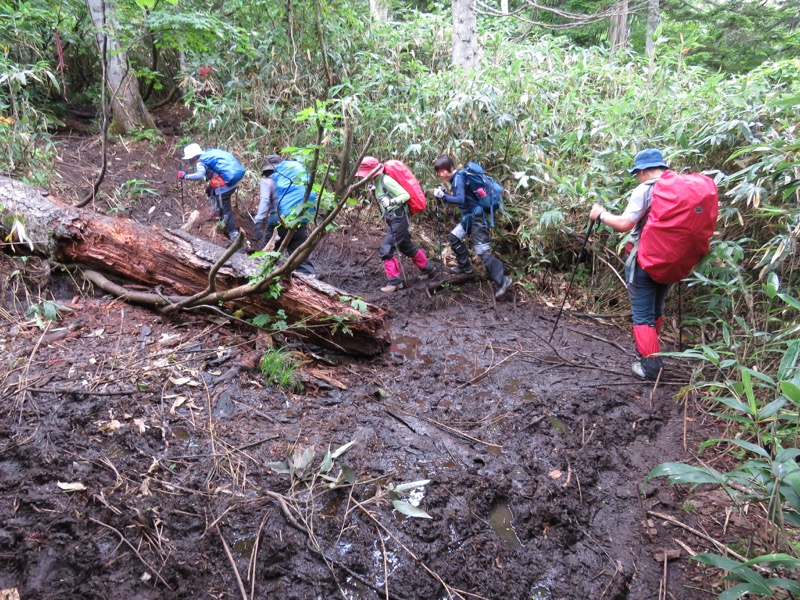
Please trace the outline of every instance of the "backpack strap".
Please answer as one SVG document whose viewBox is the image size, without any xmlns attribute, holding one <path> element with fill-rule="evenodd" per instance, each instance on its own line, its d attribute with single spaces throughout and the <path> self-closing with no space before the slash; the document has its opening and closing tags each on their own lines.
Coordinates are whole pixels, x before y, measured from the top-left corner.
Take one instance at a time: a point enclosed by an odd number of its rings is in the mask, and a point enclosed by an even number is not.
<svg viewBox="0 0 800 600">
<path fill-rule="evenodd" d="M 631 235 L 631 242 L 632 246 L 629 254 L 625 262 L 625 267 L 630 272 L 625 282 L 629 285 L 633 282 L 634 271 L 637 266 L 637 261 L 638 249 L 641 235 L 652 208 L 652 201 L 654 186 L 657 180 L 647 183 L 648 187 L 645 191 L 644 200 L 644 211 L 638 222 L 637 222 Z"/>
</svg>

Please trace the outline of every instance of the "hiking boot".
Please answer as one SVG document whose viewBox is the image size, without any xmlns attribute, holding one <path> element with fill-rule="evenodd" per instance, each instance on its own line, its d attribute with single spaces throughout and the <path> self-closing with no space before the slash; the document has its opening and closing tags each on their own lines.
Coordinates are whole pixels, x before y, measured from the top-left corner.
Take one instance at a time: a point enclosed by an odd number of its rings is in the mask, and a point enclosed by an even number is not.
<svg viewBox="0 0 800 600">
<path fill-rule="evenodd" d="M 501 299 L 505 295 L 513 283 L 513 281 L 509 276 L 505 276 L 502 283 L 498 288 L 495 293 L 495 299 Z"/>
<path fill-rule="evenodd" d="M 424 281 L 429 279 L 435 277 L 437 270 L 433 264 L 429 262 L 427 266 L 423 269 L 418 277 L 420 281 Z"/>
<path fill-rule="evenodd" d="M 400 289 L 404 289 L 404 284 L 401 282 L 397 284 L 392 284 L 390 283 L 381 288 L 380 287 L 380 291 L 386 293 L 392 293 Z"/>
<path fill-rule="evenodd" d="M 240 234 L 238 231 L 232 231 L 234 232 L 230 232 L 228 236 L 230 241 L 233 242 L 237 240 Z"/>
<path fill-rule="evenodd" d="M 474 270 L 473 270 L 472 266 L 462 267 L 459 265 L 449 267 L 448 271 L 453 274 L 459 274 L 470 275 L 474 274 Z"/>
<path fill-rule="evenodd" d="M 641 363 L 637 361 L 638 362 L 633 363 L 631 368 L 633 373 L 640 379 L 646 380 L 647 378 Z"/>
</svg>

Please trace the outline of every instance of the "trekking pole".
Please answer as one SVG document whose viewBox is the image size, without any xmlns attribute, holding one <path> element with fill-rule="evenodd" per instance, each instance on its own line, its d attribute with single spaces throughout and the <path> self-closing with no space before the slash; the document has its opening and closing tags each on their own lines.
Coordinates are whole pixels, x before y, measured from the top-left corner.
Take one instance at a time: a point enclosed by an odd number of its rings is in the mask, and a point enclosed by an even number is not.
<svg viewBox="0 0 800 600">
<path fill-rule="evenodd" d="M 442 238 L 441 227 L 440 208 L 438 199 L 435 199 L 436 212 L 437 224 L 437 229 L 439 248 L 440 272 L 440 276 L 444 278 L 443 263 L 443 257 L 442 253 L 443 251 Z"/>
<path fill-rule="evenodd" d="M 595 223 L 595 220 L 590 220 L 590 224 L 585 237 L 572 274 L 566 290 L 565 295 L 558 313 L 557 318 L 548 340 L 548 345 L 552 340 L 553 336 L 556 330 L 566 302 L 567 298 L 572 286 L 577 270 L 578 266 L 583 255 L 590 235 Z"/>
<path fill-rule="evenodd" d="M 181 206 L 182 218 L 184 218 L 185 211 L 184 198 L 184 180 L 182 177 L 180 180 L 180 190 Z M 183 163 L 179 161 L 179 170 L 183 172 Z"/>
<path fill-rule="evenodd" d="M 678 307 L 679 316 L 678 314 L 679 332 L 679 352 L 682 352 L 684 350 L 683 343 L 683 332 L 682 309 L 682 290 L 683 288 L 680 281 L 677 283 L 678 289 Z"/>
</svg>

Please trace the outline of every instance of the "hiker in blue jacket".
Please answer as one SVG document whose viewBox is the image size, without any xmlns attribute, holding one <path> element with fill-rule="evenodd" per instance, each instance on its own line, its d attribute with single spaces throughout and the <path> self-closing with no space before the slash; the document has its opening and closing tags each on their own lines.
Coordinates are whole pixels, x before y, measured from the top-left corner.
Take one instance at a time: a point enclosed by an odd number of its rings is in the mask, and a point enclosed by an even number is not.
<svg viewBox="0 0 800 600">
<path fill-rule="evenodd" d="M 513 283 L 512 279 L 506 276 L 503 263 L 491 253 L 491 241 L 489 224 L 485 212 L 478 199 L 466 183 L 465 176 L 461 170 L 456 170 L 452 157 L 440 156 L 433 163 L 434 170 L 440 178 L 450 183 L 450 193 L 446 192 L 442 186 L 437 187 L 433 193 L 436 198 L 455 205 L 461 210 L 462 217 L 458 225 L 448 234 L 448 240 L 456 256 L 458 265 L 449 269 L 452 274 L 473 274 L 473 269 L 465 239 L 470 236 L 475 253 L 480 257 L 490 277 L 495 285 L 495 298 L 500 299 L 505 295 Z"/>
<path fill-rule="evenodd" d="M 231 200 L 245 171 L 237 159 L 229 152 L 217 149 L 208 149 L 204 151 L 198 143 L 191 143 L 185 147 L 182 160 L 190 162 L 196 160 L 196 170 L 193 174 L 180 170 L 177 175 L 178 179 L 208 181 L 205 191 L 211 205 L 211 218 L 221 217 L 226 227 L 229 239 L 234 242 L 239 235 L 239 230 L 234 219 Z"/>
<path fill-rule="evenodd" d="M 307 181 L 308 175 L 304 168 L 294 161 L 284 161 L 279 155 L 271 154 L 264 158 L 262 166 L 262 178 L 260 186 L 260 199 L 255 221 L 255 234 L 256 246 L 260 251 L 270 241 L 277 227 L 277 237 L 274 248 L 279 248 L 287 235 L 291 232 L 292 236 L 287 245 L 287 254 L 292 254 L 308 237 L 307 223 L 304 219 L 290 228 L 280 219 L 285 213 L 281 209 L 282 201 L 299 194 L 301 200 L 305 196 L 306 186 L 302 184 Z M 296 269 L 297 273 L 315 277 L 317 271 L 307 257 Z M 300 176 L 284 182 L 282 178 L 288 177 L 281 168 L 282 162 L 286 166 L 293 166 Z M 280 186 L 276 182 L 276 177 L 286 184 Z M 296 183 L 295 179 L 304 180 Z M 283 193 L 279 194 L 279 186 Z"/>
<path fill-rule="evenodd" d="M 633 373 L 639 378 L 654 381 L 663 367 L 663 361 L 657 355 L 660 350 L 659 334 L 663 324 L 663 314 L 665 299 L 671 284 L 662 284 L 653 280 L 637 262 L 635 253 L 631 253 L 625 265 L 627 289 L 632 308 L 633 331 L 638 359 L 632 366 Z M 662 153 L 656 149 L 647 149 L 638 153 L 629 172 L 636 177 L 639 184 L 632 192 L 625 210 L 619 215 L 613 214 L 596 202 L 590 212 L 590 219 L 605 225 L 618 232 L 631 232 L 630 252 L 638 240 L 647 220 L 650 198 L 653 193 L 647 194 L 652 186 L 668 169 Z"/>
</svg>

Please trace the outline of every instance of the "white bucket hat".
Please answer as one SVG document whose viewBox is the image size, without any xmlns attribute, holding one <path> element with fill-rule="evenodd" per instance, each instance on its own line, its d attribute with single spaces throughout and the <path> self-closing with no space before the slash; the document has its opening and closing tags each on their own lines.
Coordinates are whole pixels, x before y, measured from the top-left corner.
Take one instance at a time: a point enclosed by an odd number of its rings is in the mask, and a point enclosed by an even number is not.
<svg viewBox="0 0 800 600">
<path fill-rule="evenodd" d="M 203 151 L 200 145 L 196 143 L 191 143 L 185 147 L 183 156 L 181 160 L 190 160 L 201 155 Z"/>
</svg>

